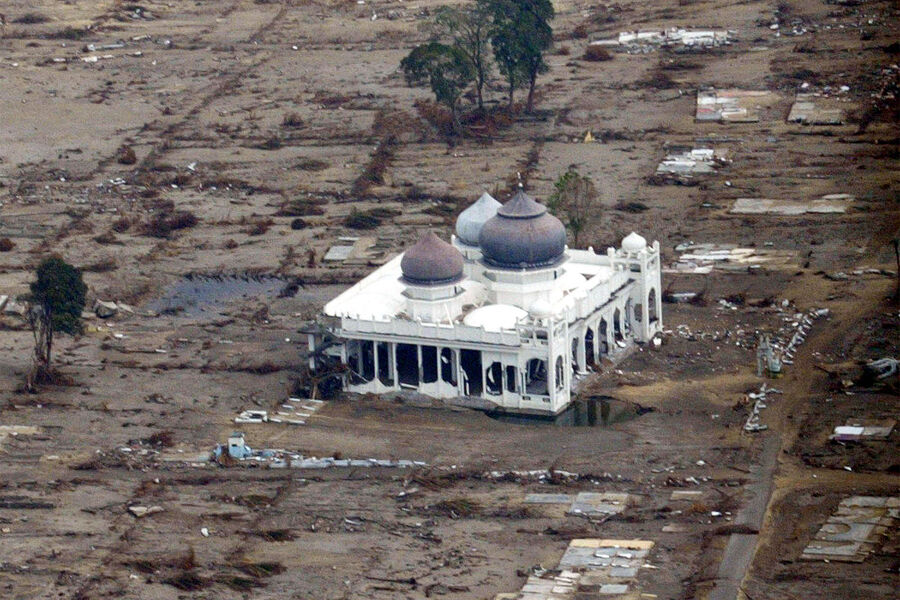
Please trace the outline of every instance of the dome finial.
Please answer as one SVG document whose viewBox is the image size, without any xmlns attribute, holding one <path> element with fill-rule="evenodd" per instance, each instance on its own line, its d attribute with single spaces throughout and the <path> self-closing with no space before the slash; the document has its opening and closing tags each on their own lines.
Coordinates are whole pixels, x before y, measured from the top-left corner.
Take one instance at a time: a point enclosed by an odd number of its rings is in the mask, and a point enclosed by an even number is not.
<svg viewBox="0 0 900 600">
<path fill-rule="evenodd" d="M 524 188 L 522 179 L 521 172 L 517 171 L 518 187 L 518 189 L 523 190 Z"/>
</svg>

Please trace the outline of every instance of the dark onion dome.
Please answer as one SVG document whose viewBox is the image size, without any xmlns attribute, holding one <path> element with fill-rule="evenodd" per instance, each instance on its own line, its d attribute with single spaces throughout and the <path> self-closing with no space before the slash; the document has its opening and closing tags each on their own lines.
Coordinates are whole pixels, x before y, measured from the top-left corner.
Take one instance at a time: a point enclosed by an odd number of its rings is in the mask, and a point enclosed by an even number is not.
<svg viewBox="0 0 900 600">
<path fill-rule="evenodd" d="M 549 267 L 560 263 L 564 257 L 566 242 L 566 231 L 561 221 L 547 212 L 546 207 L 537 202 L 525 193 L 520 187 L 517 193 L 499 209 L 496 215 L 487 221 L 480 232 L 479 243 L 485 263 L 491 266 L 513 269 Z"/>
<path fill-rule="evenodd" d="M 469 246 L 477 247 L 479 242 L 479 234 L 484 224 L 492 217 L 496 214 L 501 204 L 485 191 L 478 200 L 462 212 L 457 219 L 455 229 L 457 237 L 460 242 Z"/>
<path fill-rule="evenodd" d="M 455 283 L 463 277 L 464 259 L 460 252 L 450 244 L 440 239 L 430 230 L 418 240 L 419 241 L 405 252 L 401 261 L 402 279 L 407 283 L 415 285 L 439 285 Z"/>
</svg>

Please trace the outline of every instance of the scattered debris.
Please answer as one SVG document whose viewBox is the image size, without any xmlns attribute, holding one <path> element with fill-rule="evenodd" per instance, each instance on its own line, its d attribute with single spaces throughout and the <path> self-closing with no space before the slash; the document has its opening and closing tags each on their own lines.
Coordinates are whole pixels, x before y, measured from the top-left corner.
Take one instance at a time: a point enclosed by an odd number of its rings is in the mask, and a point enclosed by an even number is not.
<svg viewBox="0 0 900 600">
<path fill-rule="evenodd" d="M 834 514 L 829 518 L 803 552 L 800 558 L 808 560 L 830 560 L 848 562 L 862 562 L 878 545 L 880 537 L 893 526 L 900 512 L 900 497 L 853 496 L 843 500 Z"/>
<path fill-rule="evenodd" d="M 764 248 L 739 247 L 734 244 L 719 244 L 686 242 L 676 246 L 675 251 L 681 253 L 678 260 L 662 271 L 669 273 L 709 274 L 714 270 L 737 272 L 745 272 L 749 269 L 757 269 L 762 267 L 787 269 L 796 267 L 797 252 Z"/>
<path fill-rule="evenodd" d="M 673 27 L 665 30 L 633 31 L 620 32 L 616 38 L 594 41 L 590 45 L 619 47 L 629 54 L 639 54 L 651 52 L 660 47 L 675 47 L 682 50 L 701 50 L 731 44 L 736 32 L 725 30 L 692 30 Z"/>
<path fill-rule="evenodd" d="M 519 594 L 511 596 L 520 600 L 569 600 L 596 595 L 607 596 L 626 594 L 641 568 L 653 566 L 645 561 L 654 545 L 653 541 L 602 539 L 572 539 L 556 570 L 535 570 L 527 579 Z"/>
<path fill-rule="evenodd" d="M 715 174 L 718 169 L 728 164 L 730 160 L 726 158 L 726 152 L 720 149 L 706 148 L 670 147 L 669 152 L 658 166 L 654 175 L 649 182 L 658 185 L 673 183 L 680 184 L 692 183 L 697 176 L 710 175 Z"/>
<path fill-rule="evenodd" d="M 711 121 L 745 123 L 760 121 L 759 110 L 765 108 L 770 108 L 777 102 L 777 98 L 772 92 L 764 91 L 729 89 L 723 90 L 712 89 L 697 91 L 696 121 Z"/>
</svg>

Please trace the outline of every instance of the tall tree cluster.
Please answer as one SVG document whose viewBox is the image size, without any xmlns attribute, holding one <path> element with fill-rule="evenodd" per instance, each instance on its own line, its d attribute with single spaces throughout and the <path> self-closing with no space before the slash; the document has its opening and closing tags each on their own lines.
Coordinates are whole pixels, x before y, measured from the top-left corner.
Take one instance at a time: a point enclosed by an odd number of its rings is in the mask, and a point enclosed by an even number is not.
<svg viewBox="0 0 900 600">
<path fill-rule="evenodd" d="M 550 23 L 555 15 L 551 0 L 477 0 L 470 4 L 439 9 L 428 26 L 432 41 L 415 48 L 400 64 L 409 85 L 429 85 L 437 101 L 445 105 L 451 111 L 455 131 L 459 132 L 459 107 L 462 96 L 471 86 L 474 90 L 479 111 L 484 109 L 484 88 L 496 69 L 506 82 L 509 106 L 513 107 L 515 90 L 527 87 L 526 113 L 533 111 L 537 76 L 548 69 L 543 56 L 552 45 L 553 35 Z"/>
</svg>

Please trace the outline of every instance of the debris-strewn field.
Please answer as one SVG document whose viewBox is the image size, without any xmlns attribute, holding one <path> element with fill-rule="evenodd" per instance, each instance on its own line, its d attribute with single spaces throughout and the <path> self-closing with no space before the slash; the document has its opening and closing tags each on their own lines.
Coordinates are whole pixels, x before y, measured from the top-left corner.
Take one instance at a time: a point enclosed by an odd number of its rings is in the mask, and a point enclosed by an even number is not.
<svg viewBox="0 0 900 600">
<path fill-rule="evenodd" d="M 6 1 L 0 18 L 0 595 L 6 598 L 489 598 L 519 591 L 529 576 L 551 577 L 572 539 L 652 541 L 640 567 L 610 579 L 636 598 L 750 598 L 893 598 L 898 577 L 897 524 L 850 529 L 865 538 L 861 561 L 811 559 L 807 547 L 832 543 L 827 525 L 848 497 L 897 497 L 898 430 L 879 438 L 831 439 L 835 427 L 898 420 L 897 376 L 877 381 L 862 368 L 869 360 L 900 357 L 894 246 L 900 227 L 898 152 L 898 7 L 888 0 L 558 2 L 548 72 L 538 79 L 535 113 L 506 109 L 505 84 L 498 77 L 486 87 L 490 118 L 462 120 L 467 135 L 449 140 L 430 91 L 407 86 L 398 64 L 427 35 L 422 27 L 442 2 L 365 0 Z M 299 331 L 330 298 L 432 228 L 448 238 L 457 213 L 487 190 L 503 201 L 520 174 L 530 194 L 546 200 L 556 179 L 572 165 L 593 179 L 602 194 L 599 220 L 582 238 L 599 250 L 634 230 L 663 245 L 666 334 L 659 349 L 640 348 L 618 365 L 600 365 L 581 391 L 604 400 L 598 417 L 584 404 L 567 420 L 594 426 L 504 419 L 417 399 L 340 397 L 303 409 L 306 339 Z M 59 380 L 32 395 L 20 391 L 34 345 L 19 301 L 41 259 L 54 252 L 83 269 L 91 306 L 83 335 L 54 342 Z M 635 43 L 587 47 L 627 31 L 677 28 L 728 31 L 729 42 L 706 48 Z M 756 343 L 761 333 L 785 343 L 820 308 L 780 380 L 756 376 Z M 277 450 L 263 461 L 215 460 L 210 453 L 237 428 L 254 450 Z M 697 107 L 698 91 L 719 90 L 721 119 Z M 265 411 L 283 422 L 234 423 L 247 410 Z M 760 427 L 745 428 L 755 409 Z"/>
</svg>

